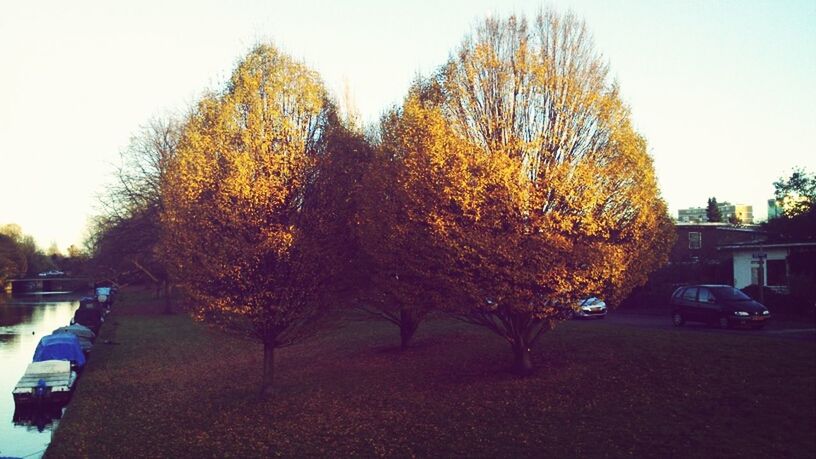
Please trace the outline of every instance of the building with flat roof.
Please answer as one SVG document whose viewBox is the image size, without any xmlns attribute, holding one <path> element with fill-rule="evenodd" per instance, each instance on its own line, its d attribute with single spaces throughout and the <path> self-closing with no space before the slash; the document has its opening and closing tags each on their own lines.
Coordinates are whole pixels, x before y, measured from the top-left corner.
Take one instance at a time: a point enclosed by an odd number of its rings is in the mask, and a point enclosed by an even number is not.
<svg viewBox="0 0 816 459">
<path fill-rule="evenodd" d="M 754 221 L 753 216 L 752 206 L 743 204 L 732 204 L 726 201 L 717 204 L 724 223 L 728 222 L 734 215 L 741 224 L 753 224 Z M 706 208 L 700 207 L 692 207 L 694 208 L 678 209 L 678 222 L 683 223 L 702 223 L 709 222 L 706 213 Z"/>
</svg>

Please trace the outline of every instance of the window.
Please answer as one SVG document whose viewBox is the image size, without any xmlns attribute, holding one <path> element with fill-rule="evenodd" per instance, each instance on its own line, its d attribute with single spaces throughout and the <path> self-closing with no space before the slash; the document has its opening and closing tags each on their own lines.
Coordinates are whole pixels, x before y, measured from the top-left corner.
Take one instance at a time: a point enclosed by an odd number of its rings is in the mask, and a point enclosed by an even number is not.
<svg viewBox="0 0 816 459">
<path fill-rule="evenodd" d="M 701 303 L 711 303 L 715 302 L 714 296 L 712 294 L 708 289 L 702 288 L 700 290 L 699 288 L 698 301 Z"/>
<path fill-rule="evenodd" d="M 683 294 L 683 300 L 690 301 L 696 301 L 697 293 L 698 288 L 687 288 Z"/>
<path fill-rule="evenodd" d="M 787 268 L 785 260 L 767 260 L 767 285 L 774 286 L 783 286 L 787 285 Z"/>
<path fill-rule="evenodd" d="M 725 301 L 750 301 L 751 298 L 738 289 L 731 287 L 714 287 L 712 292 L 715 296 L 715 297 Z"/>
<path fill-rule="evenodd" d="M 688 233 L 689 241 L 689 249 L 700 249 L 701 247 L 701 232 L 690 232 Z"/>
</svg>

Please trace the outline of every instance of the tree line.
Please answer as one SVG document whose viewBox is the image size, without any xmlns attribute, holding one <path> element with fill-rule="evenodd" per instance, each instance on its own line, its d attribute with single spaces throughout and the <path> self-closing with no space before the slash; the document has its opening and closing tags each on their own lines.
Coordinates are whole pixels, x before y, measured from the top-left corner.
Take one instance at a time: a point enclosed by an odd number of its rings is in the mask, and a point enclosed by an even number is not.
<svg viewBox="0 0 816 459">
<path fill-rule="evenodd" d="M 317 73 L 269 44 L 256 45 L 239 63 L 223 88 L 204 95 L 184 117 L 152 121 L 125 149 L 116 184 L 104 200 L 107 211 L 98 219 L 92 243 L 94 255 L 113 277 L 135 271 L 159 286 L 175 285 L 182 291 L 194 317 L 256 338 L 264 348 L 262 392 L 271 392 L 275 351 L 319 332 L 333 309 L 353 308 L 396 325 L 404 349 L 428 313 L 438 310 L 493 332 L 508 342 L 518 374 L 532 371 L 531 350 L 541 336 L 571 314 L 577 300 L 598 294 L 614 306 L 665 261 L 674 235 L 672 223 L 660 194 L 645 139 L 632 127 L 630 113 L 581 19 L 545 10 L 529 21 L 521 15 L 480 21 L 435 73 L 415 80 L 401 104 L 386 111 L 377 124 L 363 131 L 342 114 Z"/>
<path fill-rule="evenodd" d="M 20 225 L 14 223 L 0 224 L 0 287 L 4 287 L 8 280 L 19 278 L 36 278 L 40 273 L 52 270 L 59 270 L 76 274 L 83 274 L 87 268 L 88 258 L 86 252 L 74 245 L 68 247 L 66 255 L 62 253 L 54 242 L 45 250 L 38 246 L 33 236 L 24 233 Z"/>
</svg>

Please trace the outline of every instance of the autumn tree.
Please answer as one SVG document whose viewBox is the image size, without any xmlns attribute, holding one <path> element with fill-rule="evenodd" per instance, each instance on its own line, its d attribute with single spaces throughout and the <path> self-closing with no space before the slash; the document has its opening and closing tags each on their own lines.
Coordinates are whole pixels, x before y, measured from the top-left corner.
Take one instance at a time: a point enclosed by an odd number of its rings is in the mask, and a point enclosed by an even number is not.
<svg viewBox="0 0 816 459">
<path fill-rule="evenodd" d="M 617 85 L 610 83 L 606 65 L 594 50 L 586 25 L 572 16 L 543 11 L 530 26 L 524 17 L 489 18 L 477 26 L 432 80 L 415 85 L 395 118 L 395 133 L 390 146 L 402 158 L 399 176 L 394 182 L 407 198 L 408 219 L 427 230 L 428 246 L 436 246 L 437 269 L 426 269 L 425 276 L 454 293 L 445 306 L 470 323 L 483 326 L 504 338 L 512 348 L 516 372 L 527 375 L 532 369 L 530 350 L 544 332 L 569 315 L 579 299 L 589 295 L 602 295 L 612 306 L 647 279 L 648 274 L 666 261 L 673 229 L 658 188 L 644 139 L 633 130 L 628 109 L 621 101 Z"/>
<path fill-rule="evenodd" d="M 707 200 L 706 214 L 707 222 L 722 222 L 722 215 L 717 202 L 716 198 L 712 197 Z"/>
<path fill-rule="evenodd" d="M 395 325 L 399 330 L 401 350 L 407 349 L 420 324 L 431 310 L 441 302 L 441 285 L 427 273 L 438 267 L 441 260 L 425 225 L 409 217 L 406 191 L 397 185 L 404 159 L 399 148 L 399 140 L 405 133 L 401 131 L 398 111 L 392 111 L 385 115 L 381 122 L 378 141 L 374 147 L 363 180 L 364 193 L 359 195 L 358 223 L 355 227 L 357 237 L 360 242 L 360 266 L 366 271 L 366 282 L 359 284 L 357 307 L 369 315 Z"/>
<path fill-rule="evenodd" d="M 7 235 L 0 233 L 0 292 L 7 280 L 21 276 L 27 271 L 27 261 L 25 255 L 20 247 L 13 238 Z"/>
<path fill-rule="evenodd" d="M 25 258 L 25 269 L 19 276 L 35 277 L 38 273 L 52 269 L 56 267 L 50 257 L 45 254 L 43 250 L 39 248 L 32 236 L 24 233 L 18 224 L 11 223 L 0 226 L 0 234 L 7 236 L 13 241 Z"/>
<path fill-rule="evenodd" d="M 321 298 L 334 273 L 324 259 L 332 234 L 319 205 L 326 199 L 319 189 L 321 160 L 326 148 L 326 132 L 331 129 L 332 108 L 318 74 L 270 45 L 258 45 L 237 65 L 224 91 L 204 97 L 181 131 L 178 147 L 162 191 L 162 246 L 174 277 L 193 300 L 194 317 L 255 338 L 263 344 L 262 394 L 271 394 L 275 349 L 295 343 L 314 332 L 316 321 L 321 315 Z"/>
</svg>

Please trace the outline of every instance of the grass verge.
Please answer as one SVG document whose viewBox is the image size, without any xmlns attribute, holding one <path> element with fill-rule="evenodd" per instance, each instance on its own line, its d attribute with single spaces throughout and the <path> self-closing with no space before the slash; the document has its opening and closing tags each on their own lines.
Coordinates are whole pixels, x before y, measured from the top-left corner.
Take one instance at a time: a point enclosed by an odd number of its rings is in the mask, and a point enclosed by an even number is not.
<svg viewBox="0 0 816 459">
<path fill-rule="evenodd" d="M 706 334 L 624 327 L 602 322 L 566 322 L 543 338 L 534 354 L 537 373 L 522 380 L 508 374 L 509 348 L 496 336 L 454 321 L 440 318 L 421 325 L 413 350 L 399 353 L 397 329 L 379 322 L 351 322 L 312 341 L 280 352 L 276 369 L 276 397 L 267 401 L 259 400 L 261 346 L 193 323 L 184 315 L 161 315 L 161 306 L 133 295 L 118 306 L 99 338 L 116 344 L 98 344 L 66 414 L 45 457 L 250 457 L 265 456 L 620 457 L 811 457 L 816 448 L 816 351 L 814 343 L 729 334 Z"/>
</svg>

